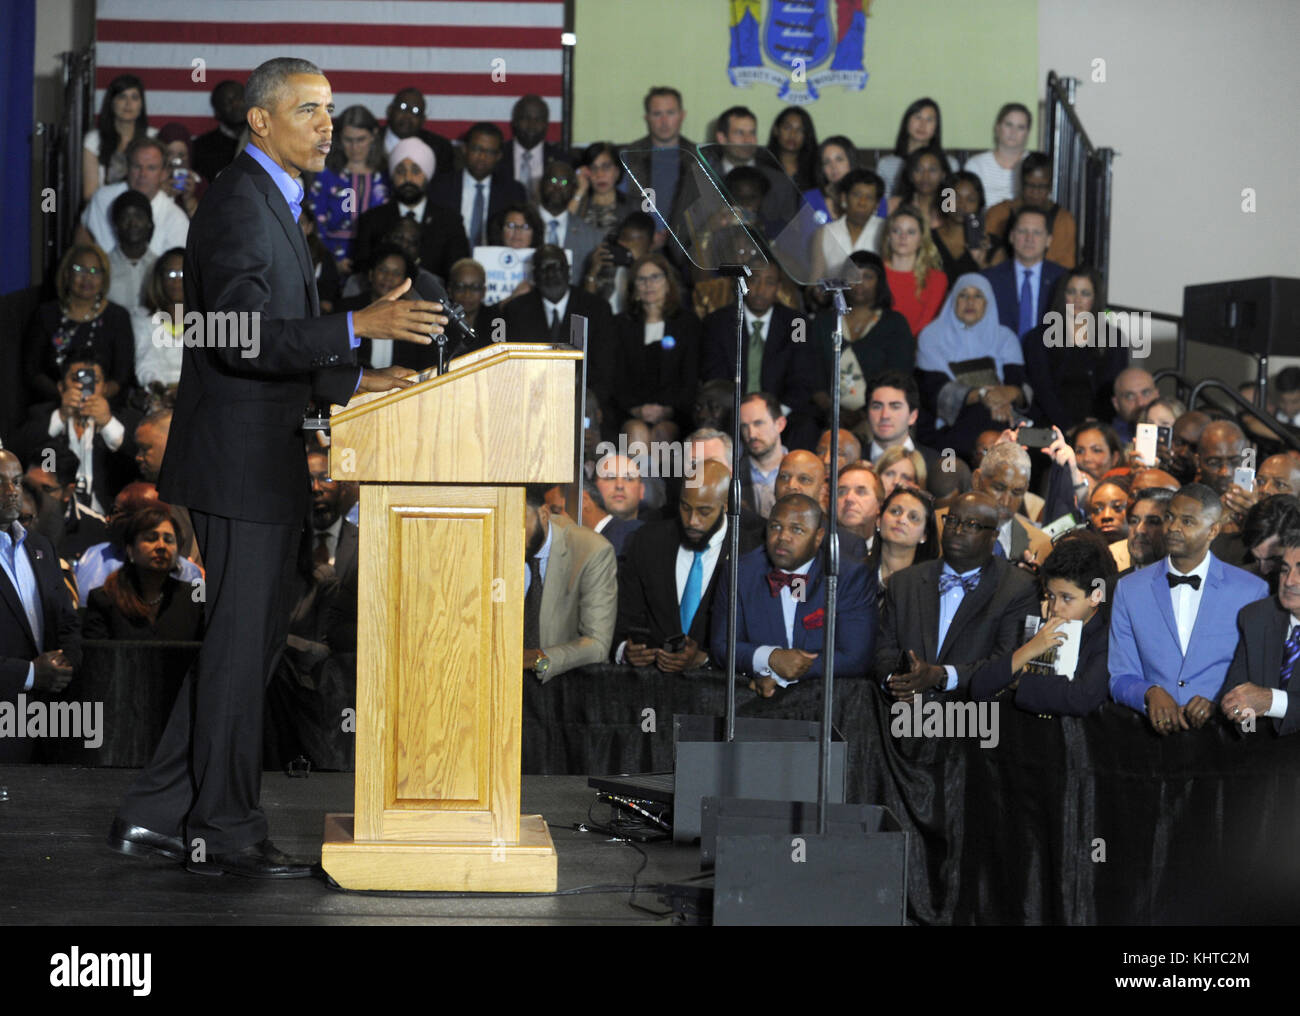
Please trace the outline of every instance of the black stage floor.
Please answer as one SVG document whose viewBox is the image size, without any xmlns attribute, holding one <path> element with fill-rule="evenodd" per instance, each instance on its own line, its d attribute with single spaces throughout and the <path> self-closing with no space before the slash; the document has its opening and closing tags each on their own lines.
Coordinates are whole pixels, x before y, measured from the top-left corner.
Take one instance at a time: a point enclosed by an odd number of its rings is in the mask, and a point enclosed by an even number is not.
<svg viewBox="0 0 1300 1016">
<path fill-rule="evenodd" d="M 468 897 L 352 893 L 334 890 L 318 879 L 275 881 L 193 875 L 171 861 L 125 857 L 110 850 L 104 841 L 118 802 L 136 771 L 49 766 L 0 766 L 0 783 L 9 797 L 0 801 L 0 924 L 84 926 L 105 925 L 282 924 L 307 925 L 512 924 L 654 924 L 657 918 L 629 906 L 629 891 L 503 898 L 487 893 Z M 583 776 L 524 776 L 523 813 L 543 815 L 550 825 L 558 856 L 560 892 L 593 885 L 631 886 L 684 880 L 699 873 L 699 850 L 659 842 L 635 847 L 572 828 L 586 819 L 593 796 Z M 261 795 L 275 844 L 292 853 L 319 858 L 324 813 L 353 811 L 353 775 L 317 772 L 304 779 L 266 772 Z M 653 911 L 664 910 L 655 893 L 637 893 L 636 903 Z M 609 809 L 598 805 L 592 815 L 601 822 Z"/>
</svg>

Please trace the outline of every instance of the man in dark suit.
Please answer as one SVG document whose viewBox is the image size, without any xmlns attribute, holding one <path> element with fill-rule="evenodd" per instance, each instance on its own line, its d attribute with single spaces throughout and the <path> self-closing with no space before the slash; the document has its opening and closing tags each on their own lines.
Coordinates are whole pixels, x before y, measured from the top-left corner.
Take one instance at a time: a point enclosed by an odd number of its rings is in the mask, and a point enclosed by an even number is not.
<svg viewBox="0 0 1300 1016">
<path fill-rule="evenodd" d="M 449 277 L 451 266 L 458 260 L 469 255 L 469 244 L 458 213 L 439 206 L 428 198 L 427 186 L 434 173 L 435 159 L 432 150 L 419 139 L 411 138 L 399 142 L 390 156 L 393 196 L 388 202 L 363 212 L 357 221 L 354 259 L 359 266 L 365 264 L 386 235 L 401 218 L 409 217 L 419 224 L 418 252 L 420 265 L 444 279 Z"/>
<path fill-rule="evenodd" d="M 619 609 L 614 638 L 616 662 L 658 667 L 663 672 L 675 672 L 702 666 L 707 660 L 714 594 L 720 577 L 728 567 L 727 504 L 731 471 L 719 461 L 706 460 L 691 484 L 684 485 L 677 518 L 650 522 L 638 531 L 621 563 L 619 578 Z M 761 536 L 741 528 L 740 549 L 743 556 L 762 544 Z M 671 652 L 667 642 L 679 633 L 687 635 L 683 648 Z"/>
<path fill-rule="evenodd" d="M 778 499 L 769 518 L 765 546 L 744 555 L 739 562 L 737 607 L 736 670 L 751 674 L 751 687 L 766 698 L 795 681 L 825 677 L 824 634 L 826 619 L 826 587 L 820 549 L 827 531 L 819 504 L 804 494 L 792 493 Z M 842 557 L 836 618 L 835 677 L 860 677 L 869 673 L 877 625 L 875 572 Z M 725 663 L 728 623 L 725 611 L 716 611 L 711 622 L 711 651 L 720 664 Z M 729 583 L 725 572 L 717 586 L 716 603 L 727 603 Z"/>
<path fill-rule="evenodd" d="M 995 295 L 1000 323 L 1022 338 L 1041 322 L 1050 305 L 1052 286 L 1066 270 L 1060 265 L 1046 259 L 1046 252 L 1051 240 L 1045 211 L 1039 207 L 1025 205 L 1009 224 L 1009 233 L 1015 257 L 983 271 L 990 282 Z"/>
<path fill-rule="evenodd" d="M 1248 604 L 1237 613 L 1238 643 L 1224 683 L 1227 690 L 1220 703 L 1221 712 L 1229 720 L 1253 731 L 1257 717 L 1271 718 L 1276 735 L 1292 734 L 1300 729 L 1300 684 L 1296 685 L 1296 697 L 1292 697 L 1292 682 L 1300 659 L 1300 526 L 1291 526 L 1279 536 L 1282 552 L 1277 594 Z"/>
<path fill-rule="evenodd" d="M 812 393 L 825 385 L 817 375 L 818 357 L 808 355 L 808 346 L 795 340 L 807 330 L 807 322 L 788 308 L 776 302 L 779 274 L 777 267 L 770 263 L 755 269 L 742 306 L 745 349 L 742 364 L 742 382 L 745 392 L 762 391 L 771 393 L 789 410 L 784 438 L 787 448 L 814 449 L 818 432 L 813 414 Z M 720 309 L 705 318 L 701 379 L 729 379 L 734 375 L 737 309 L 733 306 Z"/>
<path fill-rule="evenodd" d="M 267 821 L 259 807 L 263 700 L 274 656 L 286 640 L 297 549 L 310 502 L 301 424 L 308 402 L 346 404 L 356 391 L 383 391 L 411 384 L 389 373 L 357 369 L 354 355 L 362 335 L 423 343 L 446 322 L 437 303 L 398 300 L 406 286 L 361 310 L 321 318 L 310 256 L 297 222 L 303 193 L 300 175 L 322 170 L 332 134 L 332 89 L 317 67 L 306 61 L 279 57 L 256 68 L 245 86 L 250 145 L 212 185 L 192 221 L 185 258 L 185 307 L 215 324 L 215 315 L 236 315 L 237 343 L 208 330 L 185 350 L 175 410 L 160 477 L 160 493 L 168 500 L 188 507 L 207 568 L 205 594 L 206 635 L 194 673 L 187 676 L 153 758 L 123 800 L 108 840 L 120 853 L 151 853 L 185 861 L 192 872 L 260 877 L 307 877 L 311 864 L 281 853 L 267 837 Z M 242 341 L 257 321 L 256 345 Z"/>
<path fill-rule="evenodd" d="M 895 699 L 906 700 L 919 693 L 968 692 L 971 677 L 989 661 L 1019 648 L 1026 615 L 1039 615 L 1037 586 L 1027 573 L 992 553 L 999 529 L 999 506 L 991 495 L 974 491 L 961 494 L 951 506 L 941 537 L 943 558 L 925 562 L 894 574 L 888 582 L 875 660 L 875 676 Z M 905 652 L 911 669 L 900 670 L 900 654 Z"/>
<path fill-rule="evenodd" d="M 398 91 L 386 109 L 387 124 L 383 137 L 386 155 L 402 140 L 414 137 L 422 141 L 433 151 L 436 160 L 435 173 L 439 177 L 455 175 L 455 154 L 451 142 L 440 134 L 424 129 L 427 107 L 425 99 L 419 90 L 411 86 Z"/>
<path fill-rule="evenodd" d="M 18 458 L 11 452 L 0 451 L 0 701 L 18 709 L 18 695 L 49 696 L 64 691 L 80 658 L 80 624 L 61 575 L 59 561 L 50 542 L 36 532 L 26 531 L 18 521 L 21 510 L 23 470 Z M 0 763 L 30 762 L 34 745 L 29 738 L 0 737 Z"/>
<path fill-rule="evenodd" d="M 511 137 L 496 171 L 498 178 L 519 184 L 525 191 L 530 202 L 538 203 L 541 182 L 551 161 L 567 159 L 562 147 L 545 142 L 549 121 L 549 106 L 539 95 L 529 94 L 520 98 L 513 106 L 511 120 Z"/>
<path fill-rule="evenodd" d="M 578 287 L 571 286 L 568 263 L 562 248 L 548 244 L 539 248 L 533 259 L 534 289 L 504 304 L 500 315 L 506 324 L 506 341 L 521 342 L 567 343 L 570 339 L 571 319 L 576 314 L 588 318 L 587 385 L 600 399 L 606 425 L 604 429 L 606 438 L 616 436 L 619 419 L 612 400 L 612 380 L 613 366 L 609 354 L 613 339 L 613 319 L 608 303 Z"/>
<path fill-rule="evenodd" d="M 464 146 L 464 169 L 458 172 L 438 176 L 429 189 L 430 200 L 436 205 L 460 214 L 471 248 L 487 244 L 487 224 L 509 205 L 526 203 L 528 195 L 518 183 L 494 174 L 502 157 L 504 144 L 502 132 L 495 124 L 485 122 L 472 125 L 466 135 Z"/>
<path fill-rule="evenodd" d="M 244 84 L 232 79 L 227 79 L 218 83 L 211 92 L 210 101 L 217 125 L 213 130 L 194 138 L 192 146 L 192 164 L 195 171 L 206 181 L 211 181 L 235 158 L 239 135 L 245 123 Z"/>
<path fill-rule="evenodd" d="M 546 164 L 540 186 L 540 200 L 538 212 L 543 224 L 543 242 L 568 250 L 571 254 L 571 283 L 577 285 L 593 252 L 602 242 L 603 236 L 600 231 L 568 211 L 568 206 L 576 191 L 576 176 L 572 165 L 566 161 L 552 160 Z"/>
<path fill-rule="evenodd" d="M 927 472 L 927 489 L 938 498 L 950 493 L 952 488 L 945 489 L 945 477 L 952 475 L 950 470 L 945 470 L 938 450 L 914 443 L 910 430 L 916 424 L 920 407 L 920 393 L 912 371 L 886 370 L 868 380 L 866 398 L 868 422 L 872 437 L 865 457 L 874 465 L 887 450 L 897 447 L 921 453 Z M 965 463 L 952 463 L 965 469 Z M 969 475 L 964 478 L 969 489 Z"/>
</svg>

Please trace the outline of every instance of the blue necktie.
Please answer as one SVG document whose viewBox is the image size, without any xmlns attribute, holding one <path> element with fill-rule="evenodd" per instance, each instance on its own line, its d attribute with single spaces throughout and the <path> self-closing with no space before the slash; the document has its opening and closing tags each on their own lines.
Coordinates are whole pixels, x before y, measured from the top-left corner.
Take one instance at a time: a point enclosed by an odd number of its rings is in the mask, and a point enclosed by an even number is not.
<svg viewBox="0 0 1300 1016">
<path fill-rule="evenodd" d="M 471 245 L 483 245 L 483 239 L 482 235 L 484 220 L 484 185 L 481 181 L 475 184 L 476 192 L 473 204 L 470 228 L 470 237 Z"/>
<path fill-rule="evenodd" d="M 972 591 L 979 585 L 980 577 L 979 573 L 966 577 L 952 573 L 946 572 L 939 577 L 939 590 L 941 597 L 959 586 L 963 589 L 964 594 Z"/>
<path fill-rule="evenodd" d="M 552 219 L 547 225 L 548 230 L 547 235 L 547 244 L 559 245 L 560 241 L 558 230 L 558 220 Z"/>
<path fill-rule="evenodd" d="M 1018 333 L 1021 338 L 1036 326 L 1036 310 L 1033 299 L 1030 279 L 1031 271 L 1026 269 L 1023 275 L 1023 280 L 1019 298 L 1019 325 Z"/>
<path fill-rule="evenodd" d="M 1297 660 L 1300 659 L 1300 627 L 1296 627 L 1287 640 L 1284 647 L 1285 656 L 1284 661 L 1279 677 L 1279 688 L 1285 689 L 1290 679 Z"/>
<path fill-rule="evenodd" d="M 688 576 L 679 610 L 679 618 L 681 622 L 681 633 L 688 633 L 702 598 L 702 551 L 695 551 L 694 556 Z"/>
</svg>

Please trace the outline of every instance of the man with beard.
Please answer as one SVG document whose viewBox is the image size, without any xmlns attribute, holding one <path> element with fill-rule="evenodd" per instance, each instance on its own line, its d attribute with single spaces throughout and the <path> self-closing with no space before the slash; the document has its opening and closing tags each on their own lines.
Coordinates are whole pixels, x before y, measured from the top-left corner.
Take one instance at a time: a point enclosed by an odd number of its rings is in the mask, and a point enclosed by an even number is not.
<svg viewBox="0 0 1300 1016">
<path fill-rule="evenodd" d="M 80 502 L 76 495 L 79 460 L 66 446 L 45 445 L 35 450 L 28 458 L 29 465 L 25 475 L 29 485 L 41 497 L 38 506 L 38 530 L 54 544 L 60 557 L 73 562 L 90 547 L 108 539 L 107 519 Z"/>
<path fill-rule="evenodd" d="M 526 557 L 523 632 L 523 668 L 542 682 L 577 667 L 602 662 L 608 658 L 617 612 L 617 565 L 613 546 L 604 538 L 549 511 L 545 501 L 547 486 L 532 484 L 525 488 Z"/>
<path fill-rule="evenodd" d="M 761 518 L 767 518 L 775 501 L 775 484 L 781 463 L 788 451 L 780 439 L 787 422 L 776 397 L 767 392 L 757 391 L 743 396 L 740 408 L 740 436 L 746 447 L 746 455 L 742 458 L 741 469 L 742 498 Z"/>
<path fill-rule="evenodd" d="M 728 521 L 726 513 L 730 480 L 729 468 L 716 460 L 704 460 L 692 484 L 684 485 L 677 518 L 647 523 L 631 539 L 619 573 L 619 601 L 615 661 L 636 666 L 655 666 L 665 673 L 700 667 L 708 660 L 709 633 L 718 579 L 728 566 Z M 761 537 L 741 529 L 740 552 L 746 554 L 761 544 Z M 670 642 L 677 635 L 687 636 L 679 649 Z"/>
<path fill-rule="evenodd" d="M 1241 538 L 1253 561 L 1243 569 L 1266 580 L 1272 593 L 1277 593 L 1280 567 L 1284 554 L 1283 535 L 1294 527 L 1300 526 L 1300 499 L 1288 494 L 1280 494 L 1262 499 L 1248 510 L 1243 521 Z"/>
<path fill-rule="evenodd" d="M 1200 411 L 1192 410 L 1179 417 L 1173 424 L 1169 449 L 1161 458 L 1161 465 L 1181 483 L 1188 483 L 1196 478 L 1196 452 L 1202 433 L 1211 421 L 1208 415 Z"/>
<path fill-rule="evenodd" d="M 424 143 L 435 155 L 437 175 L 448 175 L 454 172 L 454 151 L 450 141 L 440 134 L 424 129 L 425 114 L 427 109 L 424 97 L 418 89 L 410 87 L 398 91 L 387 108 L 387 125 L 384 132 L 383 139 L 390 166 L 393 165 L 392 152 L 398 143 L 407 139 L 417 139 Z"/>
<path fill-rule="evenodd" d="M 530 202 L 537 203 L 539 196 L 539 188 L 546 176 L 553 175 L 548 163 L 564 157 L 562 148 L 545 142 L 549 121 L 549 106 L 539 95 L 531 94 L 522 97 L 514 105 L 511 117 L 511 139 L 498 166 L 497 175 L 503 179 L 519 183 L 524 189 Z M 548 236 L 546 242 L 558 242 Z"/>
<path fill-rule="evenodd" d="M 1235 617 L 1243 606 L 1268 594 L 1267 583 L 1221 561 L 1211 551 L 1211 544 L 1221 529 L 1223 511 L 1215 490 L 1195 482 L 1178 490 L 1166 510 L 1164 533 L 1169 556 L 1118 581 L 1111 617 L 1109 656 L 1111 698 L 1147 716 L 1155 733 L 1163 735 L 1203 726 L 1211 716 L 1220 695 L 1237 640 Z"/>
<path fill-rule="evenodd" d="M 469 243 L 457 212 L 442 207 L 428 198 L 428 187 L 439 163 L 430 147 L 420 139 L 411 137 L 394 144 L 389 155 L 393 188 L 390 201 L 363 212 L 357 221 L 354 262 L 363 264 L 401 218 L 409 218 L 419 225 L 418 260 L 422 267 L 444 279 L 448 277 L 453 263 L 469 254 Z"/>
<path fill-rule="evenodd" d="M 950 509 L 941 534 L 942 558 L 918 564 L 893 574 L 887 586 L 875 659 L 875 676 L 895 700 L 909 700 L 913 695 L 959 691 L 966 695 L 972 675 L 990 661 L 1012 652 L 1021 645 L 1025 616 L 1040 614 L 1037 582 L 993 552 L 999 530 L 1000 506 L 993 496 L 980 490 L 959 494 Z M 902 653 L 911 666 L 902 670 L 899 665 Z"/>
<path fill-rule="evenodd" d="M 750 687 L 764 697 L 771 697 L 778 687 L 825 676 L 826 581 L 820 549 L 826 533 L 823 513 L 816 500 L 793 492 L 778 499 L 769 518 L 765 546 L 743 555 L 738 566 L 737 590 L 736 671 L 750 674 Z M 836 614 L 835 677 L 863 677 L 870 670 L 877 625 L 875 572 L 841 556 Z M 720 664 L 726 660 L 728 618 L 725 611 L 717 610 L 711 621 L 711 649 Z M 729 584 L 726 572 L 719 582 L 716 603 L 726 604 Z"/>
<path fill-rule="evenodd" d="M 577 216 L 569 213 L 568 206 L 577 189 L 576 175 L 571 164 L 560 160 L 547 161 L 540 184 L 540 202 L 538 210 L 544 227 L 542 241 L 565 249 L 571 253 L 570 282 L 576 286 L 583 276 L 584 270 L 593 250 L 602 243 L 602 233 Z"/>
<path fill-rule="evenodd" d="M 22 509 L 23 469 L 16 455 L 0 450 L 0 599 L 7 605 L 0 612 L 0 701 L 17 710 L 19 694 L 52 695 L 64 691 L 80 658 L 80 624 L 61 576 L 59 561 L 51 544 L 41 534 L 25 530 L 18 520 Z M 34 741 L 28 738 L 0 737 L 0 762 L 29 762 Z"/>
<path fill-rule="evenodd" d="M 214 180 L 218 173 L 232 162 L 236 154 L 239 137 L 245 123 L 244 87 L 242 83 L 231 79 L 227 79 L 220 82 L 213 88 L 210 99 L 217 126 L 212 130 L 195 138 L 193 144 L 193 167 L 200 177 L 208 181 Z"/>
<path fill-rule="evenodd" d="M 1173 496 L 1173 492 L 1163 488 L 1148 487 L 1137 490 L 1128 509 L 1129 534 L 1126 542 L 1111 544 L 1111 551 L 1122 576 L 1147 566 L 1164 557 L 1167 551 L 1164 536 L 1164 515 Z"/>
</svg>

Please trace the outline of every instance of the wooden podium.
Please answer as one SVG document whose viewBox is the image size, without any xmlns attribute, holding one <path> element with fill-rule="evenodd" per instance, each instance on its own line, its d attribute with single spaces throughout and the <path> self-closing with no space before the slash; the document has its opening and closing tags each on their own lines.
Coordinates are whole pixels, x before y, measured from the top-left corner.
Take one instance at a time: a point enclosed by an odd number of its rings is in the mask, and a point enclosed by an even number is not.
<svg viewBox="0 0 1300 1016">
<path fill-rule="evenodd" d="M 443 377 L 427 376 L 412 388 L 360 397 L 331 415 L 331 476 L 360 483 L 355 813 L 326 815 L 322 859 L 324 869 L 344 888 L 449 891 L 554 891 L 557 883 L 556 852 L 542 816 L 520 814 L 523 602 L 525 558 L 525 483 L 568 483 L 572 478 L 577 350 L 527 343 L 499 344 L 456 359 Z"/>
</svg>

